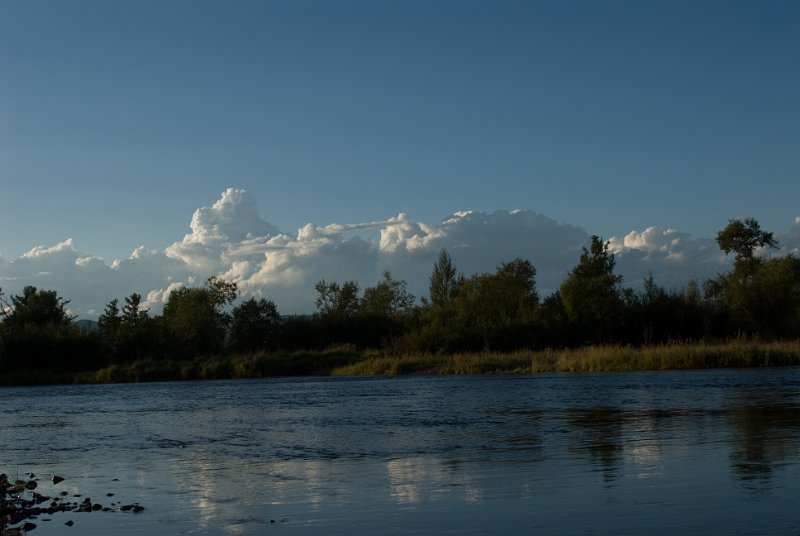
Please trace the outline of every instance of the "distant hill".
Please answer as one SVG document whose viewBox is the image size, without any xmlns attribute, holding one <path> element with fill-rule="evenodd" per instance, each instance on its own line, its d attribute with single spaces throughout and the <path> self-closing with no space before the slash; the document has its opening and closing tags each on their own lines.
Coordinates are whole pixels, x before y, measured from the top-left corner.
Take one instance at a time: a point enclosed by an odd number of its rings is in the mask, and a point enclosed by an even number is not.
<svg viewBox="0 0 800 536">
<path fill-rule="evenodd" d="M 83 330 L 87 332 L 92 332 L 96 330 L 98 326 L 98 322 L 93 320 L 86 319 L 74 320 L 74 324 Z"/>
</svg>

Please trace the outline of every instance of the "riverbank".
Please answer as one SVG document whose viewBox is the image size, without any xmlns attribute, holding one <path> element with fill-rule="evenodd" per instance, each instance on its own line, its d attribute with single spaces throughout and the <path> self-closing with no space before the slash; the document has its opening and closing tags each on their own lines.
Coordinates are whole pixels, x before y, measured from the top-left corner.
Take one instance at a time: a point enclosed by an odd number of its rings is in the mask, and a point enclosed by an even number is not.
<svg viewBox="0 0 800 536">
<path fill-rule="evenodd" d="M 335 370 L 334 375 L 389 375 L 423 373 L 438 374 L 461 374 L 581 372 L 659 370 L 792 366 L 800 365 L 800 341 L 786 342 L 774 342 L 732 341 L 718 344 L 690 344 L 678 343 L 669 345 L 637 347 L 603 346 L 593 346 L 574 349 L 548 349 L 540 351 L 521 351 L 506 353 L 474 353 L 450 355 L 394 356 L 372 357 Z"/>
<path fill-rule="evenodd" d="M 592 346 L 573 349 L 551 349 L 531 351 L 467 353 L 447 355 L 432 354 L 395 355 L 371 351 L 358 351 L 352 348 L 334 348 L 326 351 L 219 356 L 188 361 L 162 360 L 143 360 L 114 365 L 96 371 L 56 374 L 39 371 L 26 371 L 0 376 L 0 385 L 20 385 L 70 383 L 113 383 L 218 379 L 239 379 L 284 376 L 360 376 L 422 374 L 524 374 L 554 372 L 585 372 L 795 366 L 800 365 L 800 341 L 771 342 L 734 340 L 722 343 L 677 343 L 668 345 L 637 347 L 607 346 Z"/>
</svg>

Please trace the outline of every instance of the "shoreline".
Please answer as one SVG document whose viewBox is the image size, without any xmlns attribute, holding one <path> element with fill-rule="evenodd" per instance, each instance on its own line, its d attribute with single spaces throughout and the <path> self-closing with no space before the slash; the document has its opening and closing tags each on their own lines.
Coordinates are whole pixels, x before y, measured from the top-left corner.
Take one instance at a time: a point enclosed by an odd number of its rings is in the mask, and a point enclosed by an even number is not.
<svg viewBox="0 0 800 536">
<path fill-rule="evenodd" d="M 389 376 L 419 374 L 531 374 L 553 372 L 595 372 L 796 366 L 800 365 L 800 341 L 767 342 L 750 340 L 734 340 L 714 343 L 677 343 L 654 346 L 590 346 L 568 349 L 525 350 L 509 352 L 486 352 L 451 354 L 392 354 L 372 350 L 360 351 L 350 347 L 338 347 L 323 351 L 215 356 L 184 361 L 150 359 L 112 365 L 99 370 L 69 373 L 29 370 L 0 376 L 0 386 L 108 383 L 133 383 L 137 382 L 318 376 Z"/>
</svg>

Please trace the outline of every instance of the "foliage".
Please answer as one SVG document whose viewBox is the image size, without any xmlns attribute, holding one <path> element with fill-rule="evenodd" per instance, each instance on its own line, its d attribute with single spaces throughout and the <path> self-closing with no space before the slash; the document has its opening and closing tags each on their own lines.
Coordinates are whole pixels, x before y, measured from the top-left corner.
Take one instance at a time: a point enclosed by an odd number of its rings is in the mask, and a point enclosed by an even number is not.
<svg viewBox="0 0 800 536">
<path fill-rule="evenodd" d="M 405 337 L 405 345 L 428 351 L 451 351 L 505 348 L 519 344 L 526 345 L 531 342 L 532 327 L 538 302 L 538 295 L 535 288 L 535 267 L 526 259 L 515 259 L 499 266 L 494 274 L 477 274 L 460 281 L 455 291 L 447 302 L 426 312 L 421 333 Z"/>
<path fill-rule="evenodd" d="M 187 358 L 200 355 L 209 355 L 222 350 L 230 318 L 222 309 L 233 301 L 237 294 L 237 286 L 220 278 L 209 278 L 203 288 L 191 288 L 183 287 L 171 292 L 162 314 L 164 324 L 170 339 L 170 354 L 179 357 Z"/>
<path fill-rule="evenodd" d="M 12 296 L 10 303 L 0 303 L 0 307 L 3 311 L 5 327 L 11 327 L 32 324 L 40 326 L 53 325 L 69 325 L 73 319 L 67 312 L 65 308 L 69 301 L 59 297 L 56 291 L 48 290 L 40 290 L 33 286 L 25 286 L 21 295 Z"/>
<path fill-rule="evenodd" d="M 748 263 L 754 259 L 757 248 L 770 247 L 777 247 L 777 241 L 773 238 L 773 233 L 762 231 L 758 222 L 753 218 L 748 217 L 744 219 L 731 219 L 726 227 L 717 234 L 716 240 L 721 250 L 727 254 L 734 253 L 736 264 Z"/>
<path fill-rule="evenodd" d="M 102 343 L 104 352 L 108 355 L 113 357 L 120 351 L 121 343 L 122 320 L 118 305 L 119 301 L 115 298 L 108 303 L 105 308 L 103 313 L 99 316 L 97 331 Z"/>
<path fill-rule="evenodd" d="M 0 370 L 7 372 L 29 369 L 80 370 L 80 368 L 98 366 L 97 349 L 93 340 L 71 323 L 73 318 L 67 312 L 65 308 L 69 301 L 59 297 L 56 291 L 38 289 L 32 286 L 25 286 L 22 294 L 13 296 L 6 302 L 0 290 L 0 308 L 3 312 L 3 321 L 0 327 Z"/>
<path fill-rule="evenodd" d="M 252 298 L 243 302 L 233 309 L 231 328 L 229 338 L 234 349 L 238 351 L 253 351 L 265 349 L 269 339 L 280 322 L 280 315 L 273 301 L 262 298 L 258 300 Z"/>
<path fill-rule="evenodd" d="M 778 245 L 771 233 L 763 232 L 755 219 L 733 220 L 717 235 L 721 249 L 736 256 L 731 270 L 702 283 L 706 294 L 700 293 L 700 283 L 692 279 L 684 289 L 665 289 L 650 275 L 639 293 L 622 286 L 622 277 L 614 273 L 616 260 L 600 237 L 594 236 L 556 292 L 541 299 L 536 287 L 536 269 L 530 261 L 518 258 L 500 264 L 493 273 L 475 274 L 467 278 L 458 273 L 447 252 L 442 249 L 430 275 L 430 301 L 416 307 L 404 280 L 397 279 L 387 270 L 380 281 L 360 293 L 358 281 L 316 283 L 316 315 L 281 317 L 272 300 L 251 298 L 230 309 L 238 293 L 237 285 L 216 276 L 198 288 L 180 288 L 170 295 L 161 315 L 151 316 L 138 293 L 108 302 L 93 333 L 73 326 L 65 300 L 54 291 L 26 287 L 20 295 L 6 299 L 0 290 L 0 375 L 5 382 L 60 381 L 77 371 L 104 370 L 94 381 L 143 380 L 174 378 L 245 377 L 278 374 L 331 374 L 343 370 L 350 373 L 465 372 L 524 371 L 524 356 L 533 356 L 531 370 L 592 370 L 790 363 L 795 356 L 757 347 L 753 359 L 730 349 L 706 351 L 704 343 L 751 337 L 766 341 L 800 338 L 800 260 L 792 255 L 770 258 L 761 256 L 759 249 Z M 351 349 L 344 356 L 320 355 L 331 347 Z M 671 354 L 662 348 L 684 348 L 684 354 Z M 246 353 L 246 357 L 227 357 L 233 352 Z M 613 351 L 595 349 L 598 344 Z"/>
<path fill-rule="evenodd" d="M 355 281 L 346 281 L 341 286 L 335 282 L 328 283 L 323 279 L 315 284 L 315 289 L 317 293 L 317 297 L 315 303 L 319 313 L 323 315 L 333 315 L 352 316 L 358 311 L 359 301 L 358 295 L 359 291 L 359 284 Z"/>
<path fill-rule="evenodd" d="M 726 254 L 733 252 L 735 256 L 734 267 L 729 273 L 720 275 L 707 283 L 707 295 L 725 309 L 728 317 L 728 330 L 737 332 L 769 337 L 787 337 L 800 335 L 800 260 L 792 255 L 769 259 L 760 258 L 755 255 L 757 248 L 778 246 L 773 234 L 761 230 L 758 222 L 753 217 L 742 220 L 734 219 L 717 235 L 717 242 Z"/>
<path fill-rule="evenodd" d="M 578 264 L 569 273 L 559 289 L 560 299 L 572 327 L 588 341 L 607 342 L 614 336 L 614 327 L 619 326 L 622 301 L 621 285 L 622 277 L 614 274 L 616 260 L 614 255 L 608 251 L 608 242 L 604 243 L 598 236 L 592 235 L 590 249 L 583 248 Z"/>
<path fill-rule="evenodd" d="M 450 301 L 455 294 L 460 283 L 463 282 L 463 275 L 459 274 L 449 255 L 446 250 L 442 249 L 432 271 L 429 281 L 430 304 L 434 307 L 445 307 Z"/>
<path fill-rule="evenodd" d="M 130 329 L 135 329 L 148 318 L 148 311 L 141 308 L 141 295 L 134 293 L 130 296 L 125 298 L 126 305 L 122 308 L 122 316 L 121 321 L 123 325 Z"/>
<path fill-rule="evenodd" d="M 406 311 L 412 307 L 416 298 L 407 291 L 407 282 L 400 280 L 395 280 L 388 269 L 383 272 L 383 280 L 373 287 L 366 288 L 359 305 L 359 311 L 363 313 L 391 316 L 399 314 Z"/>
</svg>

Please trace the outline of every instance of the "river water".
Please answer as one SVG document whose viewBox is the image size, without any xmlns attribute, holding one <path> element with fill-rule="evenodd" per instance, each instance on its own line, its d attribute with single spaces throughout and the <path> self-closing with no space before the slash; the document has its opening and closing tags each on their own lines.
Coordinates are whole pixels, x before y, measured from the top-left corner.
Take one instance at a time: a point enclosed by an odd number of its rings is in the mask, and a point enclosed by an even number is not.
<svg viewBox="0 0 800 536">
<path fill-rule="evenodd" d="M 266 380 L 0 388 L 0 469 L 5 472 L 33 471 L 41 477 L 39 492 L 55 494 L 63 490 L 103 503 L 138 502 L 147 508 L 142 512 L 59 513 L 34 520 L 39 535 L 132 534 L 544 534 L 726 534 L 800 535 L 800 368 L 779 369 L 504 376 L 270 379 Z M 46 480 L 53 473 L 67 478 L 55 487 Z"/>
</svg>

